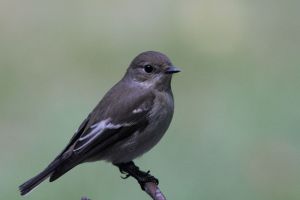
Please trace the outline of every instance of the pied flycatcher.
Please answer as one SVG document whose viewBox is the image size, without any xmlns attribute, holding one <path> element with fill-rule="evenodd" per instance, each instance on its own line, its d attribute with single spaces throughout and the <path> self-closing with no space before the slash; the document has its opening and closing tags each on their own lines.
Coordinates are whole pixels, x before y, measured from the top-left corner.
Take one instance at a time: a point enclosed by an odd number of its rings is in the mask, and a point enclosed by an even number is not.
<svg viewBox="0 0 300 200">
<path fill-rule="evenodd" d="M 29 192 L 44 180 L 50 177 L 50 182 L 55 180 L 79 164 L 92 161 L 104 160 L 112 163 L 125 171 L 132 169 L 132 160 L 142 155 L 158 143 L 168 128 L 172 119 L 174 107 L 173 95 L 171 89 L 171 84 L 172 74 L 181 71 L 173 65 L 167 56 L 161 53 L 153 51 L 148 51 L 140 54 L 132 61 L 123 78 L 109 90 L 99 103 L 82 123 L 66 147 L 43 171 L 23 184 L 19 188 L 22 196 Z M 141 182 L 150 181 L 146 178 L 154 178 L 146 175 L 150 173 L 144 173 L 146 179 L 141 179 Z M 137 176 L 141 176 L 139 172 Z"/>
</svg>

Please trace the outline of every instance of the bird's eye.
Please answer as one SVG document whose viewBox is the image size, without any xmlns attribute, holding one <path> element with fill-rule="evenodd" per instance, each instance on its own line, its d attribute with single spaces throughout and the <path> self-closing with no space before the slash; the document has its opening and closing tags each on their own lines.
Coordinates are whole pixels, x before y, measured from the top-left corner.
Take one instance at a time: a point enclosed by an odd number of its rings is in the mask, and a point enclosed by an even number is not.
<svg viewBox="0 0 300 200">
<path fill-rule="evenodd" d="M 149 65 L 145 65 L 144 67 L 144 71 L 148 73 L 154 72 L 152 71 L 154 70 L 153 66 Z"/>
</svg>

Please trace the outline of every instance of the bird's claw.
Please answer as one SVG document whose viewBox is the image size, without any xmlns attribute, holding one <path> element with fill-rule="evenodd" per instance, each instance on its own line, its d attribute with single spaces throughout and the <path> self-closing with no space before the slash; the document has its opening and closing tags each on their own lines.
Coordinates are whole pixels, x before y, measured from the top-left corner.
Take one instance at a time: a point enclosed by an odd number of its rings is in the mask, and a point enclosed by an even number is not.
<svg viewBox="0 0 300 200">
<path fill-rule="evenodd" d="M 119 176 L 123 179 L 126 179 L 130 177 L 131 175 L 125 171 L 119 168 L 120 173 L 123 174 L 125 175 L 123 176 Z"/>
<path fill-rule="evenodd" d="M 132 176 L 133 177 L 137 180 L 143 190 L 145 190 L 145 184 L 151 182 L 156 184 L 157 186 L 159 183 L 158 179 L 153 176 L 150 174 L 150 170 L 146 171 L 146 172 L 139 170 L 139 167 L 135 166 L 133 162 L 128 162 L 130 163 L 122 163 L 117 165 L 121 174 L 123 174 L 125 175 L 120 177 L 123 179 L 126 179 Z"/>
<path fill-rule="evenodd" d="M 132 175 L 128 174 L 124 175 L 126 176 L 119 176 L 123 179 L 126 179 L 130 177 Z M 125 174 L 125 173 L 124 172 L 124 174 Z"/>
</svg>

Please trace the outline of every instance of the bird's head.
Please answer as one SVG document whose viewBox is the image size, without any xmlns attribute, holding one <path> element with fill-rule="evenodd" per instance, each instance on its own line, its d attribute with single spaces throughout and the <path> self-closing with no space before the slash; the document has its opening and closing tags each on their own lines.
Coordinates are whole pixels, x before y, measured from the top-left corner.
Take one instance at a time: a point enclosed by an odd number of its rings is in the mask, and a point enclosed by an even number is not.
<svg viewBox="0 0 300 200">
<path fill-rule="evenodd" d="M 159 52 L 151 51 L 147 51 L 142 53 L 135 57 L 128 68 L 126 73 L 124 79 L 128 81 L 133 81 L 143 87 L 155 87 L 158 89 L 166 89 L 170 88 L 170 84 L 172 76 L 172 74 L 180 72 L 180 69 L 174 66 L 173 65 L 170 60 L 167 56 Z"/>
</svg>

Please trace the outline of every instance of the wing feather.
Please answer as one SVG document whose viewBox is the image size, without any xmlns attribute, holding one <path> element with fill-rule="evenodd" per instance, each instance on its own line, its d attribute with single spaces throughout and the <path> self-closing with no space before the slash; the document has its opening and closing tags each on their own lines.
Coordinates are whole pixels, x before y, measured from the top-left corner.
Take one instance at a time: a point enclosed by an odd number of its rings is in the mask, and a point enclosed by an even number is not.
<svg viewBox="0 0 300 200">
<path fill-rule="evenodd" d="M 148 123 L 148 119 L 147 118 L 152 107 L 153 98 L 147 98 L 142 95 L 143 99 L 139 101 L 141 103 L 134 107 L 129 105 L 130 111 L 124 113 L 124 109 L 126 112 L 126 106 L 123 110 L 119 110 L 118 118 L 113 120 L 114 115 L 108 118 L 98 121 L 90 125 L 85 130 L 77 140 L 74 144 L 72 151 L 76 154 L 81 154 L 88 151 L 93 148 L 97 145 L 100 145 L 113 136 L 116 143 L 119 137 L 121 139 L 124 137 L 134 133 L 136 130 L 144 128 L 144 125 Z M 111 113 L 118 113 L 117 110 Z M 135 112 L 135 110 L 139 110 L 139 112 Z"/>
</svg>

